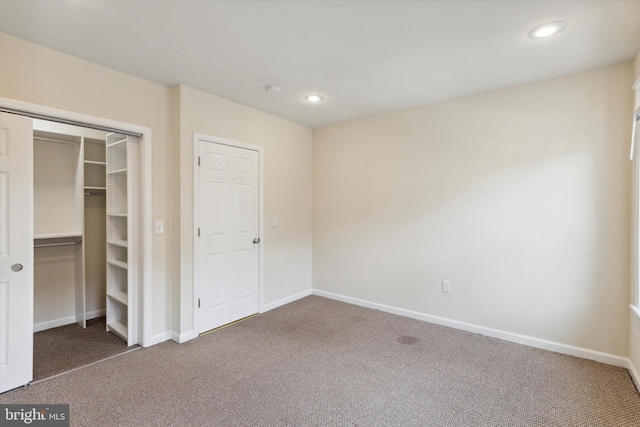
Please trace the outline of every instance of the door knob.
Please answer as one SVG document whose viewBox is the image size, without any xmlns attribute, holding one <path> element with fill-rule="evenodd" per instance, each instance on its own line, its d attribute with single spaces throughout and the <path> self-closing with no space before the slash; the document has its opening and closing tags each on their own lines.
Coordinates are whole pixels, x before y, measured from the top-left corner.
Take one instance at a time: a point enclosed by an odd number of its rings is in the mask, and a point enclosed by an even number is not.
<svg viewBox="0 0 640 427">
<path fill-rule="evenodd" d="M 11 267 L 11 270 L 14 272 L 19 272 L 23 269 L 23 265 L 18 263 L 17 264 L 13 264 Z"/>
<path fill-rule="evenodd" d="M 254 244 L 256 244 L 260 243 L 261 239 L 260 241 L 260 238 L 255 238 L 253 241 Z"/>
</svg>

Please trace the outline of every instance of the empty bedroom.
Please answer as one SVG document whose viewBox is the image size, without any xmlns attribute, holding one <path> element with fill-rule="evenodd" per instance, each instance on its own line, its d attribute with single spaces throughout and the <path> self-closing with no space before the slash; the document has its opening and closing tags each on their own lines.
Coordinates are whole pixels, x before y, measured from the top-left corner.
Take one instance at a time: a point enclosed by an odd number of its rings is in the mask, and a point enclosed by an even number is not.
<svg viewBox="0 0 640 427">
<path fill-rule="evenodd" d="M 640 426 L 639 153 L 640 149 L 640 0 L 556 1 L 522 0 L 380 1 L 0 0 L 0 425 L 133 426 Z"/>
</svg>

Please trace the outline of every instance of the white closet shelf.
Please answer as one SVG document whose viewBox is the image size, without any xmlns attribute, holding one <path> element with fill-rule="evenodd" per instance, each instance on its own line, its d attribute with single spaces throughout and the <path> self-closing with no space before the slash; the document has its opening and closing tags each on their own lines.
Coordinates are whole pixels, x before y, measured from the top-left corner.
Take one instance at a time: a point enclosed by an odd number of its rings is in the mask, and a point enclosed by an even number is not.
<svg viewBox="0 0 640 427">
<path fill-rule="evenodd" d="M 117 290 L 113 290 L 111 291 L 107 291 L 107 295 L 111 298 L 126 306 L 127 304 L 128 306 L 128 295 L 125 293 L 121 291 Z"/>
<path fill-rule="evenodd" d="M 121 323 L 122 322 L 117 321 L 113 320 L 115 321 L 108 322 L 107 325 L 111 331 L 112 331 L 118 335 L 126 341 L 127 340 L 128 332 L 128 328 Z"/>
<path fill-rule="evenodd" d="M 123 175 L 127 173 L 127 169 L 125 168 L 123 169 L 121 169 L 112 171 L 108 171 L 107 174 L 108 175 Z"/>
<path fill-rule="evenodd" d="M 128 269 L 128 264 L 125 262 L 117 260 L 108 260 L 107 262 L 112 265 L 125 269 Z"/>
<path fill-rule="evenodd" d="M 131 137 L 117 133 L 111 133 L 106 136 L 106 175 L 107 249 L 107 262 L 110 267 L 107 270 L 107 321 L 108 329 L 131 345 L 137 342 L 138 317 L 137 308 L 133 302 L 133 297 L 136 293 L 136 282 L 137 268 L 135 232 L 137 228 L 136 220 L 137 212 L 135 208 L 136 202 L 131 191 L 136 188 L 137 167 L 136 169 L 137 147 Z"/>
<path fill-rule="evenodd" d="M 81 237 L 84 235 L 81 233 L 52 233 L 48 234 L 38 234 L 34 235 L 34 239 L 47 239 L 66 238 L 77 237 Z"/>
<path fill-rule="evenodd" d="M 127 138 L 126 135 L 123 139 L 115 141 L 111 143 L 106 145 L 107 148 L 113 147 L 127 142 Z"/>
<path fill-rule="evenodd" d="M 98 166 L 102 167 L 106 167 L 106 162 L 102 161 L 96 161 L 88 160 L 84 160 L 84 164 L 87 165 Z"/>
</svg>

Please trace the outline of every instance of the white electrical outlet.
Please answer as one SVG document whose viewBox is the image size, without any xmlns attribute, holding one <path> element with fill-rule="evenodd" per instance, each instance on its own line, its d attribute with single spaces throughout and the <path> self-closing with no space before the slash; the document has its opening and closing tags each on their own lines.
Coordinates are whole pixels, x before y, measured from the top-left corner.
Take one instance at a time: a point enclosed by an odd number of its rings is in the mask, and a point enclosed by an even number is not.
<svg viewBox="0 0 640 427">
<path fill-rule="evenodd" d="M 451 285 L 451 281 L 445 280 L 443 280 L 442 283 L 442 292 L 449 293 L 451 293 L 452 290 Z"/>
<path fill-rule="evenodd" d="M 298 272 L 298 266 L 299 265 L 295 264 L 293 266 L 292 272 L 293 270 L 293 274 L 297 274 Z"/>
<path fill-rule="evenodd" d="M 278 218 L 277 216 L 273 216 L 272 219 L 272 225 L 274 226 L 278 226 Z"/>
</svg>

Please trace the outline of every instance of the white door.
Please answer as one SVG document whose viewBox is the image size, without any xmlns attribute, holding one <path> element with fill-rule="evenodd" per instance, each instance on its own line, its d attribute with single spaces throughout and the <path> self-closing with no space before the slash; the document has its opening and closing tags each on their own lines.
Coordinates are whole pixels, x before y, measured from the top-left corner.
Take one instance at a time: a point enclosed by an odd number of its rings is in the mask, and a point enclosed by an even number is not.
<svg viewBox="0 0 640 427">
<path fill-rule="evenodd" d="M 31 119 L 11 114 L 0 113 L 0 393 L 29 383 L 32 379 L 33 341 L 33 136 Z"/>
<path fill-rule="evenodd" d="M 198 250 L 199 332 L 210 330 L 256 313 L 259 308 L 259 153 L 256 151 L 203 141 L 199 141 L 200 166 L 198 172 L 198 219 L 199 223 Z"/>
</svg>

